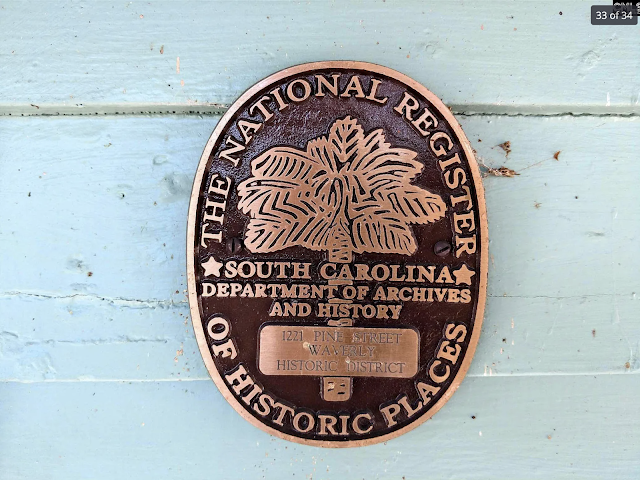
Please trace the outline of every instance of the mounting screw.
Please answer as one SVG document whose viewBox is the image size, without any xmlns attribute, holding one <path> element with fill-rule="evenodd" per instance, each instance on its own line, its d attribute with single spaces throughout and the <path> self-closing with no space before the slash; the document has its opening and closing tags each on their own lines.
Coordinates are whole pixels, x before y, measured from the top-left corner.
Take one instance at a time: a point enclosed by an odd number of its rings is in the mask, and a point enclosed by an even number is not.
<svg viewBox="0 0 640 480">
<path fill-rule="evenodd" d="M 443 257 L 447 256 L 450 252 L 451 250 L 451 246 L 449 242 L 443 241 L 438 241 L 434 246 L 434 253 L 439 256 Z"/>
<path fill-rule="evenodd" d="M 240 253 L 243 248 L 243 242 L 240 238 L 234 237 L 232 238 L 227 239 L 226 244 L 226 250 L 228 254 L 232 255 L 236 255 Z"/>
</svg>

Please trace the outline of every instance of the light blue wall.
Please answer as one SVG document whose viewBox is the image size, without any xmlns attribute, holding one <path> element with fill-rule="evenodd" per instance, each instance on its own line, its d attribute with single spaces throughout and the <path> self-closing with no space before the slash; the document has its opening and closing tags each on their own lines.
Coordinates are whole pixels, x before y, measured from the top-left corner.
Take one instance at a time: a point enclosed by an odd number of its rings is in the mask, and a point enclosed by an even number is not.
<svg viewBox="0 0 640 480">
<path fill-rule="evenodd" d="M 640 27 L 591 27 L 588 2 L 387 2 L 0 2 L 0 479 L 239 479 L 636 478 L 640 477 L 640 283 L 638 279 L 640 228 Z M 185 237 L 187 206 L 197 161 L 220 113 L 245 89 L 275 70 L 306 61 L 343 58 L 377 62 L 411 75 L 452 106 L 483 164 L 516 170 L 518 177 L 485 177 L 490 236 L 489 296 L 482 336 L 468 376 L 450 402 L 425 425 L 384 445 L 335 451 L 305 447 L 271 437 L 242 420 L 222 398 L 204 368 L 192 332 L 185 293 Z M 510 156 L 495 145 L 510 140 Z"/>
</svg>

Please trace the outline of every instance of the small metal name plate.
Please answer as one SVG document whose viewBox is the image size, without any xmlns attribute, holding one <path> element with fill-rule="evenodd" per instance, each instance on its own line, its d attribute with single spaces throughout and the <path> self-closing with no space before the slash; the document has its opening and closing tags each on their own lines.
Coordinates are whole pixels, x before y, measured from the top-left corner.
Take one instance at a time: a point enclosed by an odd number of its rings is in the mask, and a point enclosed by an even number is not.
<svg viewBox="0 0 640 480">
<path fill-rule="evenodd" d="M 261 329 L 259 349 L 259 370 L 266 375 L 286 375 L 364 377 L 413 378 L 418 371 L 419 341 L 418 333 L 412 329 L 401 328 L 312 327 L 295 325 L 267 325 Z"/>
<path fill-rule="evenodd" d="M 206 367 L 225 399 L 248 421 L 275 436 L 300 443 L 328 447 L 360 446 L 386 441 L 422 424 L 447 402 L 467 372 L 480 335 L 486 292 L 488 234 L 483 189 L 473 150 L 452 113 L 434 94 L 410 78 L 382 66 L 359 62 L 333 61 L 301 65 L 278 72 L 249 89 L 226 112 L 211 135 L 198 166 L 189 210 L 187 252 L 187 278 L 193 326 Z"/>
</svg>

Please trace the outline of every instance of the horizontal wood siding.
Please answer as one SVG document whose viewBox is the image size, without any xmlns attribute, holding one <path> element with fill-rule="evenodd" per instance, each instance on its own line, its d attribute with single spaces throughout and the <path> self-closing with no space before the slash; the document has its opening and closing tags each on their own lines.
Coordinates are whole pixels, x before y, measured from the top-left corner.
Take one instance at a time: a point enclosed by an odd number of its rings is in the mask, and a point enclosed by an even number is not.
<svg viewBox="0 0 640 480">
<path fill-rule="evenodd" d="M 0 480 L 117 479 L 390 479 L 637 478 L 640 474 L 640 255 L 640 116 L 640 27 L 590 26 L 590 2 L 433 2 L 388 0 L 352 2 L 247 1 L 243 2 L 0 2 Z M 484 179 L 490 230 L 490 264 L 487 308 L 478 349 L 466 379 L 447 406 L 421 427 L 385 444 L 358 449 L 328 450 L 301 446 L 271 437 L 247 423 L 229 407 L 209 378 L 196 346 L 185 291 L 185 233 L 191 185 L 201 152 L 219 117 L 241 92 L 272 72 L 300 62 L 352 58 L 393 67 L 421 82 L 452 107 L 485 167 L 507 167 L 519 174 L 510 178 L 487 175 Z M 498 144 L 511 141 L 508 157 Z"/>
<path fill-rule="evenodd" d="M 255 82 L 284 67 L 311 61 L 340 59 L 369 61 L 397 69 L 427 86 L 446 103 L 464 111 L 590 112 L 640 112 L 640 29 L 590 25 L 590 2 L 571 0 L 558 1 L 426 2 L 413 0 L 312 2 L 306 1 L 194 1 L 33 3 L 31 9 L 22 2 L 3 2 L 0 18 L 0 75 L 3 81 L 0 103 L 3 112 L 40 113 L 83 113 L 99 111 L 207 111 L 226 106 Z"/>
</svg>

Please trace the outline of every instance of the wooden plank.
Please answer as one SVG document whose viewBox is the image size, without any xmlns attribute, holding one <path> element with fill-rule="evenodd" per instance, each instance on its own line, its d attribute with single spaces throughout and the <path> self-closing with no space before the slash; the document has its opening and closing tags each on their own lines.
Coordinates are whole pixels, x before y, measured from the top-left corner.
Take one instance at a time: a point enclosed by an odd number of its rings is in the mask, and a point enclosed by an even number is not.
<svg viewBox="0 0 640 480">
<path fill-rule="evenodd" d="M 95 294 L 109 298 L 175 301 L 185 301 L 185 241 L 187 206 L 197 162 L 217 119 L 210 117 L 200 119 L 195 117 L 91 118 L 74 117 L 61 119 L 3 119 L 0 129 L 0 159 L 2 166 L 0 197 L 3 205 L 0 218 L 5 223 L 2 230 L 2 246 L 14 256 L 4 263 L 0 291 L 54 292 Z"/>
<path fill-rule="evenodd" d="M 102 299 L 89 295 L 56 298 L 27 295 L 8 295 L 0 298 L 0 381 L 20 382 L 112 380 L 205 380 L 209 378 L 195 341 L 186 303 L 169 303 Z M 638 322 L 638 302 L 629 296 L 587 297 L 571 298 L 489 297 L 481 340 L 468 373 L 469 377 L 538 375 L 542 374 L 639 373 L 638 344 L 640 338 L 640 326 Z"/>
<path fill-rule="evenodd" d="M 154 479 L 167 477 L 245 479 L 349 478 L 422 480 L 426 478 L 469 479 L 520 478 L 635 479 L 640 468 L 640 383 L 630 375 L 568 376 L 471 378 L 464 382 L 447 406 L 418 429 L 389 442 L 365 448 L 332 450 L 301 446 L 272 437 L 250 425 L 232 410 L 211 381 L 181 382 L 96 383 L 92 382 L 21 384 L 0 384 L 0 398 L 3 414 L 0 424 L 0 468 L 3 480 L 31 478 L 63 479 L 76 478 L 108 479 L 119 478 Z"/>
<path fill-rule="evenodd" d="M 189 309 L 186 303 L 159 302 L 101 299 L 91 295 L 82 295 L 62 297 L 23 296 L 0 297 L 0 359 L 0 379 L 21 382 L 88 380 L 207 379 L 208 375 L 199 353 L 189 318 Z"/>
<path fill-rule="evenodd" d="M 2 161 L 2 247 L 11 254 L 4 266 L 6 274 L 0 277 L 0 291 L 76 293 L 96 294 L 108 298 L 184 301 L 184 226 L 193 173 L 204 144 L 217 119 L 210 117 L 106 117 L 102 118 L 45 118 L 3 119 L 0 124 L 0 153 Z M 513 178 L 485 177 L 491 237 L 492 275 L 489 290 L 490 295 L 563 297 L 593 295 L 631 294 L 637 291 L 637 258 L 624 256 L 640 234 L 636 162 L 640 142 L 637 118 L 557 117 L 553 118 L 505 117 L 461 117 L 462 123 L 482 161 L 493 167 L 505 165 L 520 173 Z M 508 157 L 496 144 L 510 139 L 512 151 Z M 552 156 L 560 150 L 558 161 Z"/>
<path fill-rule="evenodd" d="M 187 320 L 184 280 L 186 213 L 191 181 L 201 150 L 217 119 L 213 117 L 106 117 L 90 118 L 6 118 L 0 121 L 0 247 L 4 253 L 0 283 L 0 344 L 3 354 L 0 379 L 13 381 L 207 378 Z M 489 298 L 483 336 L 469 375 L 528 375 L 558 373 L 619 373 L 640 371 L 640 334 L 637 272 L 640 260 L 629 253 L 640 236 L 636 160 L 640 143 L 637 118 L 553 117 L 461 117 L 463 126 L 484 162 L 495 167 L 506 165 L 521 173 L 513 178 L 485 177 L 491 240 Z M 512 151 L 507 159 L 497 144 L 510 139 Z"/>
<path fill-rule="evenodd" d="M 13 115 L 109 112 L 152 112 L 219 111 L 255 82 L 280 69 L 307 61 L 351 59 L 380 63 L 406 73 L 431 89 L 458 112 L 557 112 L 638 113 L 640 109 L 640 31 L 635 27 L 591 26 L 589 1 L 483 2 L 422 2 L 411 0 L 388 2 L 344 2 L 235 1 L 191 2 L 96 2 L 88 4 L 65 1 L 48 2 L 26 9 L 21 2 L 4 2 L 0 14 L 0 113 Z"/>
<path fill-rule="evenodd" d="M 640 260 L 627 254 L 640 237 L 640 213 L 636 207 L 640 199 L 638 188 L 637 153 L 640 148 L 639 125 L 638 120 L 565 117 L 554 119 L 463 118 L 462 123 L 479 155 L 480 161 L 492 167 L 507 166 L 519 174 L 512 178 L 489 176 L 483 181 L 487 192 L 492 276 L 489 291 L 491 295 L 567 297 L 638 293 L 639 284 L 635 273 L 640 266 Z M 511 153 L 507 155 L 497 144 L 510 140 Z M 558 151 L 558 160 L 553 159 Z"/>
</svg>

